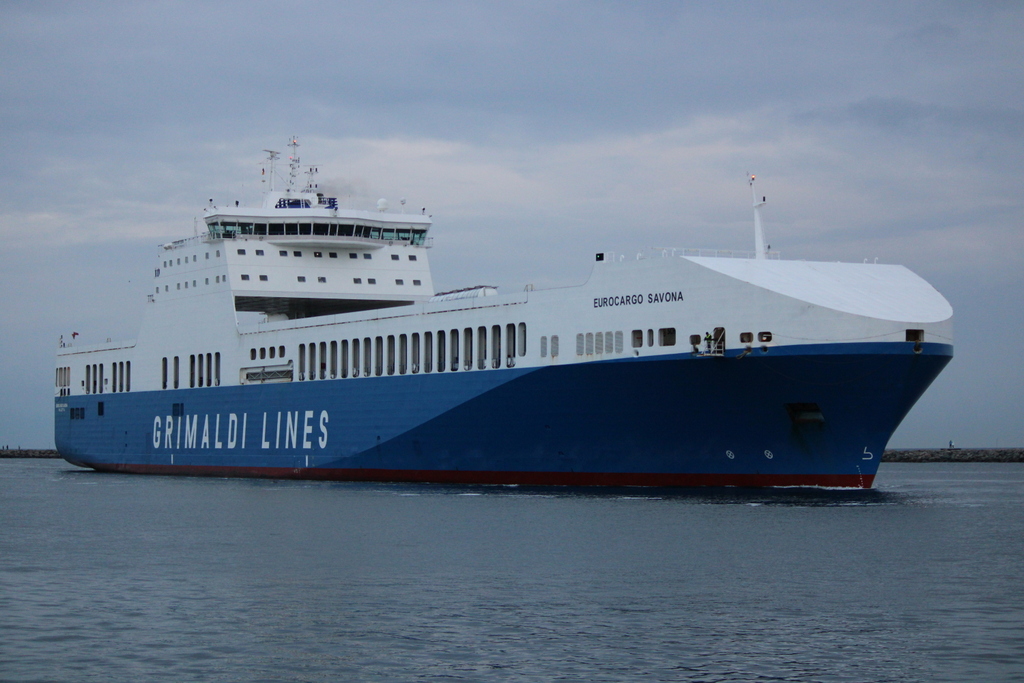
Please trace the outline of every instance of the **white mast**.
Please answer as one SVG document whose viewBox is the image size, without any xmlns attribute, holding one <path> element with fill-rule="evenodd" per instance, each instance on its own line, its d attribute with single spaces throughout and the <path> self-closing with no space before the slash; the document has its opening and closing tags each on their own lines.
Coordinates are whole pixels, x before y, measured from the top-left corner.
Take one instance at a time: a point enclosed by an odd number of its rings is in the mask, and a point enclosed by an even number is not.
<svg viewBox="0 0 1024 683">
<path fill-rule="evenodd" d="M 299 145 L 297 141 L 297 137 L 293 136 L 289 145 L 292 149 L 292 153 L 289 158 L 290 159 L 289 168 L 289 179 L 288 190 L 290 191 L 294 188 L 295 182 L 299 172 L 300 164 L 300 160 L 297 152 Z"/>
<path fill-rule="evenodd" d="M 766 250 L 764 233 L 761 220 L 760 209 L 766 202 L 765 196 L 759 202 L 754 191 L 754 182 L 756 178 L 752 173 L 749 177 L 749 184 L 751 188 L 754 212 L 755 253 L 755 258 L 761 260 L 766 259 Z"/>
<path fill-rule="evenodd" d="M 270 164 L 270 176 L 269 191 L 273 193 L 274 189 L 275 163 L 281 153 L 267 149 L 262 150 L 267 153 Z"/>
</svg>

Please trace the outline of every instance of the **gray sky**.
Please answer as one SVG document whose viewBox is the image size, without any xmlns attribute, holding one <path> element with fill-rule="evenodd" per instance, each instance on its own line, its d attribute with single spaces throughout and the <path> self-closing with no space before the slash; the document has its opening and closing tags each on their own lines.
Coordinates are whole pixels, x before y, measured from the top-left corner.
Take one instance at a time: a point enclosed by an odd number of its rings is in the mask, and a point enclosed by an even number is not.
<svg viewBox="0 0 1024 683">
<path fill-rule="evenodd" d="M 898 430 L 890 446 L 1024 446 L 1024 366 L 1016 347 L 1024 337 L 1024 192 L 1024 5 L 1016 2 L 846 3 L 519 2 L 515 3 L 377 2 L 0 2 L 0 239 L 0 354 L 0 446 L 51 447 L 53 355 L 59 335 L 79 331 L 81 343 L 134 337 L 159 243 L 190 234 L 206 200 L 256 202 L 265 148 L 283 150 L 290 135 L 300 136 L 302 163 L 320 166 L 320 182 L 359 209 L 402 197 L 434 216 L 434 282 L 441 289 L 484 283 L 515 289 L 577 283 L 587 277 L 594 251 L 633 253 L 646 246 L 753 248 L 747 171 L 757 173 L 768 240 L 785 258 L 902 263 L 929 280 L 954 305 L 957 356 Z"/>
</svg>

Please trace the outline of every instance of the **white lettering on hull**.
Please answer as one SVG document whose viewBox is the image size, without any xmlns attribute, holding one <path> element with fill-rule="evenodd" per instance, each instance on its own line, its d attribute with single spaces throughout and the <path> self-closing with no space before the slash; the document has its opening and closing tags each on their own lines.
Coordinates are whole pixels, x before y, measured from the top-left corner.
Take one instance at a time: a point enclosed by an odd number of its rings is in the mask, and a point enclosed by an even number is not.
<svg viewBox="0 0 1024 683">
<path fill-rule="evenodd" d="M 182 432 L 184 432 L 184 450 L 220 449 L 231 450 L 246 448 L 247 413 L 212 414 L 213 429 L 211 435 L 211 414 L 202 415 L 203 428 L 201 438 L 199 434 L 200 415 L 196 414 L 177 417 L 170 415 L 153 417 L 152 441 L 154 449 L 182 450 Z M 315 448 L 326 449 L 328 441 L 329 412 L 321 409 L 318 419 L 315 410 L 285 411 L 284 438 L 284 448 L 311 450 Z M 272 448 L 267 433 L 267 413 L 263 412 L 260 446 L 263 450 Z M 280 448 L 282 431 L 282 412 L 278 411 L 276 420 L 274 448 Z M 219 430 L 223 416 L 226 420 L 226 434 L 223 441 Z M 301 446 L 299 440 L 301 426 Z M 319 432 L 315 439 L 313 434 Z"/>
</svg>

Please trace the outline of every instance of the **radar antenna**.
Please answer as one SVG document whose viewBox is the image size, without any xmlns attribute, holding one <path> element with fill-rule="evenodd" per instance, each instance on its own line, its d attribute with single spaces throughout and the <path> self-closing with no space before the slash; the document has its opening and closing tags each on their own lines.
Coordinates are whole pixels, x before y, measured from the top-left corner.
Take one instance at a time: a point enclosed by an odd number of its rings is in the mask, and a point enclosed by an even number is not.
<svg viewBox="0 0 1024 683">
<path fill-rule="evenodd" d="M 755 259 L 762 260 L 766 258 L 765 238 L 760 213 L 760 207 L 766 203 L 766 197 L 762 196 L 762 200 L 758 201 L 754 192 L 755 175 L 749 173 L 748 181 L 751 188 L 754 212 Z"/>
</svg>

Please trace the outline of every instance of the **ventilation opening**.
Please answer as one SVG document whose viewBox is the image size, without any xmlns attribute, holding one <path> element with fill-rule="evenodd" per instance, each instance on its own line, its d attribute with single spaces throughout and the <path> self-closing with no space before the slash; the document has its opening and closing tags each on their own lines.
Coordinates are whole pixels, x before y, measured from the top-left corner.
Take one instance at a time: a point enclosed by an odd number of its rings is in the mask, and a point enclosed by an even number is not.
<svg viewBox="0 0 1024 683">
<path fill-rule="evenodd" d="M 797 425 L 804 424 L 823 424 L 825 420 L 820 408 L 817 403 L 786 403 L 786 409 L 792 422 Z"/>
</svg>

